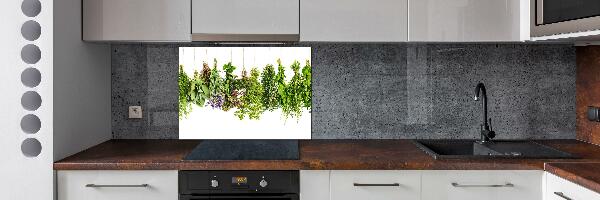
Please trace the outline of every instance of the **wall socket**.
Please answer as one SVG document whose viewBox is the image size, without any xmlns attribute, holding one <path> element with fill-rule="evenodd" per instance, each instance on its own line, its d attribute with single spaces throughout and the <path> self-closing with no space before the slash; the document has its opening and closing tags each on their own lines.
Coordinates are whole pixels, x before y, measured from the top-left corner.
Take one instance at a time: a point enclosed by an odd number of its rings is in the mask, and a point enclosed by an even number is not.
<svg viewBox="0 0 600 200">
<path fill-rule="evenodd" d="M 143 115 L 142 114 L 142 107 L 140 106 L 129 106 L 129 118 L 132 119 L 141 119 Z"/>
</svg>

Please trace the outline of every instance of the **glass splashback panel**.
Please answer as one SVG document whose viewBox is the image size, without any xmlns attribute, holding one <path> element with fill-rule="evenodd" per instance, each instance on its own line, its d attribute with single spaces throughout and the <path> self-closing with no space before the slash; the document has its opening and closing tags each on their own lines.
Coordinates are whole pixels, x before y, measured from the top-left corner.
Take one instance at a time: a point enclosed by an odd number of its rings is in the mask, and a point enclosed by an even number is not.
<svg viewBox="0 0 600 200">
<path fill-rule="evenodd" d="M 312 80 L 311 51 L 310 47 L 180 47 L 179 52 L 179 75 L 178 79 L 179 93 L 179 139 L 311 139 Z"/>
</svg>

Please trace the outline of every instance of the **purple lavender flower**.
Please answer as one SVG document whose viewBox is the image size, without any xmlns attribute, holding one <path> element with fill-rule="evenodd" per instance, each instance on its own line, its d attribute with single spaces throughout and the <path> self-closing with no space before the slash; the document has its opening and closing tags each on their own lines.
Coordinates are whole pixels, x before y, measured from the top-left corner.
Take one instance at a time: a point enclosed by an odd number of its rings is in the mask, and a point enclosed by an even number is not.
<svg viewBox="0 0 600 200">
<path fill-rule="evenodd" d="M 223 97 L 220 95 L 216 95 L 218 96 L 214 96 L 209 99 L 208 104 L 214 109 L 221 109 L 221 108 L 223 104 Z"/>
</svg>

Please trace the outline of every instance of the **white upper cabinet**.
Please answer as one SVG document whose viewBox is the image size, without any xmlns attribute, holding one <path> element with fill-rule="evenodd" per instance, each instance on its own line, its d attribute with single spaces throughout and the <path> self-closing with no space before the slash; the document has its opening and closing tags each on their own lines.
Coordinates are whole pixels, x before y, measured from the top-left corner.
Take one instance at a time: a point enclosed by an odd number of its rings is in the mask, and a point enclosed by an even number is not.
<svg viewBox="0 0 600 200">
<path fill-rule="evenodd" d="M 191 23 L 190 24 L 191 16 L 190 0 L 83 0 L 82 10 L 83 40 L 88 41 L 190 41 Z"/>
<path fill-rule="evenodd" d="M 301 0 L 300 9 L 300 41 L 362 42 L 402 42 L 407 41 L 408 4 L 407 0 Z"/>
<path fill-rule="evenodd" d="M 530 39 L 530 0 L 409 0 L 409 41 L 442 42 L 467 42 L 524 41 Z"/>
<path fill-rule="evenodd" d="M 192 39 L 195 41 L 298 41 L 299 33 L 300 4 L 299 0 L 192 0 Z"/>
</svg>

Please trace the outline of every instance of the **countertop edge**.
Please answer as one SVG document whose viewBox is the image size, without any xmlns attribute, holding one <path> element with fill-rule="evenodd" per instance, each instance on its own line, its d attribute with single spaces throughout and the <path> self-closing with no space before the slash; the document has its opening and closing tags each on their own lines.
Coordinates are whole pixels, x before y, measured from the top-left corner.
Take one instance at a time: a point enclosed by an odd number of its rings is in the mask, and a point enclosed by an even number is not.
<svg viewBox="0 0 600 200">
<path fill-rule="evenodd" d="M 579 173 L 575 173 L 555 165 L 566 164 L 576 165 L 581 164 L 596 164 L 600 167 L 600 163 L 595 163 L 590 162 L 582 163 L 555 163 L 549 162 L 551 163 L 545 163 L 544 170 L 549 173 L 553 174 L 566 180 L 596 192 L 600 194 L 600 182 L 593 180 L 587 178 Z"/>
</svg>

